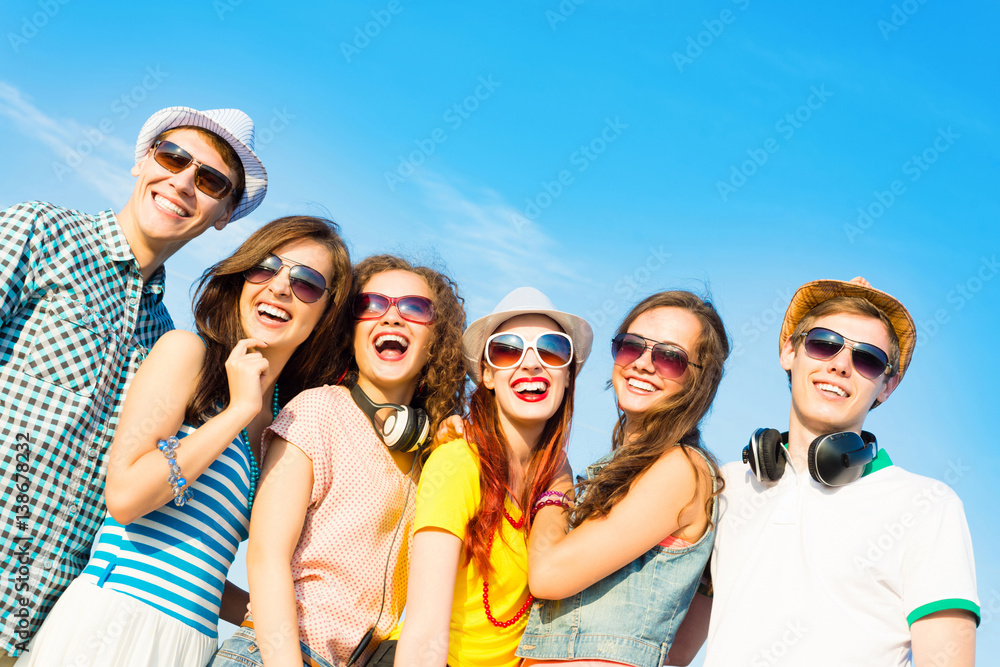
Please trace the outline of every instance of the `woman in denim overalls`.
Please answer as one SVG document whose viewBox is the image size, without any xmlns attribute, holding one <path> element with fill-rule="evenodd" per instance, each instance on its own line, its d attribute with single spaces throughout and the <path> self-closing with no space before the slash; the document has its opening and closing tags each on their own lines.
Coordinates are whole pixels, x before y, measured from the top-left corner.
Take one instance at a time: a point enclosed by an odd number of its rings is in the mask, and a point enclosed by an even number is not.
<svg viewBox="0 0 1000 667">
<path fill-rule="evenodd" d="M 529 545 L 529 586 L 536 598 L 517 655 L 526 658 L 525 666 L 557 665 L 570 660 L 574 665 L 627 665 L 657 667 L 665 662 L 674 636 L 695 593 L 712 548 L 717 498 L 723 484 L 713 457 L 700 446 L 699 424 L 713 401 L 730 348 L 723 323 L 711 303 L 684 290 L 654 294 L 636 306 L 624 320 L 612 342 L 614 362 L 611 381 L 618 401 L 619 419 L 614 431 L 612 452 L 588 468 L 588 478 L 577 487 L 579 502 L 571 515 L 555 502 L 539 502 Z"/>
</svg>

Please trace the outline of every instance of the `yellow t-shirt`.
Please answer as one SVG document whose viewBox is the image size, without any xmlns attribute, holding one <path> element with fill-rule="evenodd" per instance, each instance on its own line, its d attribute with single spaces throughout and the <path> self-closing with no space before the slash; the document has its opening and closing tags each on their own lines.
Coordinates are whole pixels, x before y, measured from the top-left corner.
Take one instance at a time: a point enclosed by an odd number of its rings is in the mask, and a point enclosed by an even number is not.
<svg viewBox="0 0 1000 667">
<path fill-rule="evenodd" d="M 476 449 L 462 438 L 441 446 L 433 452 L 424 466 L 418 488 L 414 532 L 427 528 L 442 528 L 464 540 L 468 523 L 480 505 L 480 469 Z M 507 628 L 496 627 L 487 619 L 483 601 L 483 578 L 474 560 L 465 566 L 466 553 L 463 547 L 459 563 L 450 622 L 448 664 L 452 667 L 515 667 L 519 661 L 514 654 L 526 625 L 528 614 L 522 615 L 518 622 Z M 508 621 L 521 609 L 528 595 L 526 534 L 524 528 L 517 530 L 503 517 L 499 536 L 495 538 L 489 558 L 495 570 L 489 581 L 489 600 L 493 617 L 500 622 Z M 522 512 L 506 497 L 505 509 L 515 521 L 520 521 Z M 399 625 L 389 638 L 398 639 L 402 625 Z"/>
</svg>

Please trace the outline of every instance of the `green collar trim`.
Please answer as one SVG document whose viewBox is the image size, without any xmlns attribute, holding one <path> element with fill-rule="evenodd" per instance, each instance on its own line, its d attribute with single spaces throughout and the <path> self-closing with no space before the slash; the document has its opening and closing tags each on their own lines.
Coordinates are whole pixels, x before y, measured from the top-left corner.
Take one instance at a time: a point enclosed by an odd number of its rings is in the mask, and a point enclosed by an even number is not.
<svg viewBox="0 0 1000 667">
<path fill-rule="evenodd" d="M 865 466 L 862 476 L 863 477 L 893 465 L 893 463 L 887 451 L 880 448 L 875 458 Z"/>
</svg>

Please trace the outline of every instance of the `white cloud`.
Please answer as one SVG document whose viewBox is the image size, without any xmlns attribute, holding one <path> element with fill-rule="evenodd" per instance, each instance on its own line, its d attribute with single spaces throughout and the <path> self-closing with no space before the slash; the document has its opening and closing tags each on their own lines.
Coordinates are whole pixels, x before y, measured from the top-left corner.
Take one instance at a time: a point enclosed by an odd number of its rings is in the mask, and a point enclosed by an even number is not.
<svg viewBox="0 0 1000 667">
<path fill-rule="evenodd" d="M 112 201 L 125 202 L 133 188 L 132 179 L 124 165 L 131 165 L 134 156 L 131 148 L 119 139 L 108 135 L 97 128 L 79 123 L 73 119 L 53 118 L 33 105 L 30 98 L 14 87 L 0 80 L 0 116 L 5 116 L 12 120 L 25 134 L 38 140 L 52 150 L 56 157 L 53 161 L 53 169 L 58 180 L 70 175 L 80 179 Z"/>
<path fill-rule="evenodd" d="M 420 189 L 427 206 L 437 217 L 435 235 L 440 238 L 439 246 L 443 255 L 467 259 L 468 280 L 463 281 L 463 293 L 479 297 L 472 300 L 470 311 L 490 311 L 501 295 L 518 286 L 531 285 L 544 289 L 549 288 L 576 290 L 583 288 L 600 288 L 599 284 L 580 271 L 583 267 L 566 260 L 568 253 L 536 223 L 527 219 L 514 207 L 507 203 L 499 193 L 489 188 L 468 188 L 464 192 L 438 175 L 423 175 L 412 180 Z"/>
</svg>

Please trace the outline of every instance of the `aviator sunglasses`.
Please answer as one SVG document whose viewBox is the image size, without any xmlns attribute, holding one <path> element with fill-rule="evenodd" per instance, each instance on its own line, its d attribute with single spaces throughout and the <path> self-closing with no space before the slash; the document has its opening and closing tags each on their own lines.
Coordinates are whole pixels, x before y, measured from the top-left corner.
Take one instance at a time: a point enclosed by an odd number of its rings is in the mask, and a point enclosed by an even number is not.
<svg viewBox="0 0 1000 667">
<path fill-rule="evenodd" d="M 834 358 L 846 346 L 851 349 L 851 356 L 854 367 L 861 375 L 873 381 L 884 373 L 891 374 L 893 369 L 889 363 L 887 354 L 881 349 L 873 345 L 848 339 L 838 333 L 828 329 L 817 327 L 799 335 L 804 336 L 804 349 L 811 358 L 818 360 L 828 360 Z"/>
<path fill-rule="evenodd" d="M 412 295 L 397 297 L 391 297 L 373 292 L 363 292 L 355 300 L 353 306 L 353 312 L 355 319 L 360 320 L 378 319 L 387 313 L 390 307 L 395 306 L 400 317 L 407 321 L 418 324 L 431 324 L 434 320 L 434 309 L 432 301 L 425 297 Z"/>
<path fill-rule="evenodd" d="M 216 169 L 196 160 L 185 150 L 179 146 L 167 140 L 160 140 L 153 144 L 153 157 L 158 164 L 171 173 L 179 173 L 192 164 L 196 165 L 195 184 L 198 190 L 215 199 L 223 199 L 233 188 L 233 184 L 227 176 Z"/>
<path fill-rule="evenodd" d="M 652 340 L 632 333 L 620 333 L 613 338 L 611 349 L 615 365 L 627 366 L 641 357 L 647 349 L 651 349 L 651 358 L 656 374 L 665 379 L 677 379 L 684 375 L 689 365 L 701 369 L 701 365 L 690 362 L 685 351 L 677 346 Z"/>
<path fill-rule="evenodd" d="M 273 279 L 281 270 L 283 266 L 289 266 L 289 272 L 288 276 L 290 288 L 295 297 L 305 303 L 313 303 L 320 299 L 329 289 L 322 274 L 308 266 L 271 254 L 254 267 L 244 272 L 244 277 L 247 282 L 257 284 L 266 283 Z"/>
<path fill-rule="evenodd" d="M 508 369 L 520 365 L 528 349 L 533 349 L 540 363 L 546 367 L 556 369 L 567 367 L 573 358 L 573 345 L 570 336 L 561 332 L 542 332 L 531 342 L 526 341 L 520 334 L 509 332 L 500 332 L 492 335 L 486 340 L 485 361 L 492 367 L 498 369 Z"/>
</svg>

